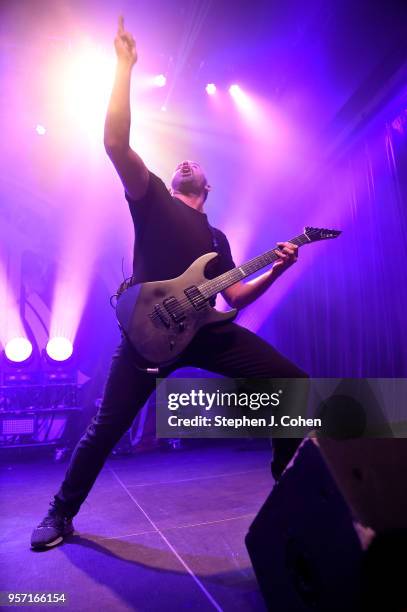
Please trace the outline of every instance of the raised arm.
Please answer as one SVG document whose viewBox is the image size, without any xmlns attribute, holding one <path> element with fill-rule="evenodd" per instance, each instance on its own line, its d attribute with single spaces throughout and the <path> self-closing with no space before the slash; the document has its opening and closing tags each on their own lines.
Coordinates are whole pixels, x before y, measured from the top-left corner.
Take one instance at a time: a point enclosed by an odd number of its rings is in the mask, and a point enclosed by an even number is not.
<svg viewBox="0 0 407 612">
<path fill-rule="evenodd" d="M 148 170 L 140 156 L 130 148 L 129 141 L 131 116 L 130 109 L 130 86 L 132 69 L 137 60 L 136 46 L 133 36 L 124 30 L 124 22 L 123 17 L 119 17 L 118 31 L 114 42 L 117 56 L 117 65 L 114 83 L 105 121 L 104 138 L 105 149 L 115 168 L 121 180 L 126 191 L 132 199 L 138 200 L 144 196 L 147 190 L 149 178 Z"/>
</svg>

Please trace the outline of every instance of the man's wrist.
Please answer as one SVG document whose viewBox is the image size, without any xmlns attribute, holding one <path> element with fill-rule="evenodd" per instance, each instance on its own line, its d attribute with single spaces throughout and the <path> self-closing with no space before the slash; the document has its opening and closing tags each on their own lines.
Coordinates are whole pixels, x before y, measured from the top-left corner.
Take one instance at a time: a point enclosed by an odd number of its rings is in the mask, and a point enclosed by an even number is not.
<svg viewBox="0 0 407 612">
<path fill-rule="evenodd" d="M 126 72 L 131 73 L 132 69 L 134 65 L 134 62 L 130 62 L 130 61 L 123 58 L 118 57 L 117 62 L 117 69 L 121 72 Z"/>
<path fill-rule="evenodd" d="M 273 266 L 270 270 L 269 272 L 270 276 L 273 281 L 275 280 L 282 274 L 283 270 L 281 270 L 281 266 Z"/>
</svg>

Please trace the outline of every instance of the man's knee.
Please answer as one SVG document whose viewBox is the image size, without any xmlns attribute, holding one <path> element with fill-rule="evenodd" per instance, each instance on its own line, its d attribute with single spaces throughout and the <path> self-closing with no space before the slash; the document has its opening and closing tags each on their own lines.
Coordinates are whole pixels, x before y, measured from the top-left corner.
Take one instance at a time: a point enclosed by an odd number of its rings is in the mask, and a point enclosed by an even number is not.
<svg viewBox="0 0 407 612">
<path fill-rule="evenodd" d="M 132 423 L 132 418 L 119 419 L 113 422 L 101 419 L 99 415 L 95 415 L 92 419 L 80 441 L 85 446 L 91 446 L 104 444 L 115 444 L 124 434 L 130 427 Z"/>
</svg>

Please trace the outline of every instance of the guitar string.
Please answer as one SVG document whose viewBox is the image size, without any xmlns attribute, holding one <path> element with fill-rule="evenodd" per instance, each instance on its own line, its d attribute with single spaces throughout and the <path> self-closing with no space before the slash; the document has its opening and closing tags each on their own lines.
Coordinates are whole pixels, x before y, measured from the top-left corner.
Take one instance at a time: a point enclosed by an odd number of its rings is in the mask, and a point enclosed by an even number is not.
<svg viewBox="0 0 407 612">
<path fill-rule="evenodd" d="M 207 286 L 216 291 L 208 295 L 203 295 L 203 302 L 207 302 L 209 298 L 221 291 L 225 280 L 237 276 L 231 282 L 227 284 L 225 288 L 254 273 L 260 269 L 279 259 L 274 249 L 255 257 L 242 265 L 226 272 L 214 279 L 209 279 L 196 287 L 201 294 Z M 189 306 L 195 307 L 189 298 L 183 298 L 177 302 L 177 306 L 171 312 L 176 315 L 180 314 L 184 307 Z M 302 234 L 288 241 L 301 247 L 311 241 L 303 234 Z M 243 268 L 244 273 L 240 272 Z"/>
<path fill-rule="evenodd" d="M 279 258 L 274 249 L 254 258 L 241 266 L 228 271 L 215 279 L 210 279 L 195 287 L 201 292 L 207 287 L 211 287 L 211 294 L 205 295 L 204 293 L 202 303 L 207 302 L 209 298 L 216 294 L 223 289 L 256 272 L 256 271 L 278 259 Z M 179 299 L 177 306 L 172 311 L 177 317 L 176 313 L 181 314 L 181 310 L 186 306 L 194 306 L 188 298 Z M 299 246 L 310 243 L 304 234 L 303 234 L 288 241 Z M 224 281 L 228 280 L 227 284 L 224 288 Z M 241 269 L 245 272 L 242 274 Z"/>
</svg>

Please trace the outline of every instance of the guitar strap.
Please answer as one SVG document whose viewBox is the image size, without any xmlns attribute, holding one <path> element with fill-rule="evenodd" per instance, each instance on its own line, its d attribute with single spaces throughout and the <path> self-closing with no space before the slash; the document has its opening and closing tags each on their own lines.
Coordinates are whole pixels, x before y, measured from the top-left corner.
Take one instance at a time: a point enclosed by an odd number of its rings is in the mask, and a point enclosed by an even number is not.
<svg viewBox="0 0 407 612">
<path fill-rule="evenodd" d="M 217 252 L 219 255 L 219 242 L 216 235 L 214 228 L 209 224 L 208 224 L 211 234 L 212 238 L 212 242 L 213 250 Z"/>
</svg>

